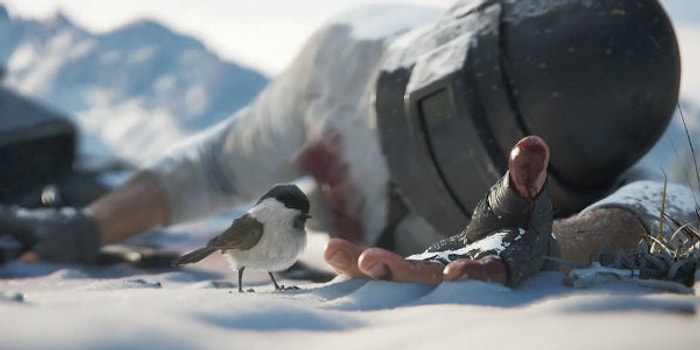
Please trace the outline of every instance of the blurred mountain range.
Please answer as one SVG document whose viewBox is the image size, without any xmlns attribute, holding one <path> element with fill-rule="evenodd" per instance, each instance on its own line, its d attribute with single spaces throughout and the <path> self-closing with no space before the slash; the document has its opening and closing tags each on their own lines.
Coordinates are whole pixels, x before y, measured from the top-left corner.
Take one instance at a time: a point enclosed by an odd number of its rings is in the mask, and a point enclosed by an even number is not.
<svg viewBox="0 0 700 350">
<path fill-rule="evenodd" d="M 258 72 L 221 59 L 197 40 L 174 32 L 162 25 L 151 21 L 138 21 L 104 34 L 94 34 L 81 28 L 62 15 L 40 21 L 12 17 L 0 4 L 0 62 L 5 68 L 4 85 L 43 103 L 50 109 L 74 119 L 82 133 L 80 152 L 90 155 L 114 155 L 136 163 L 146 160 L 173 143 L 200 129 L 227 117 L 251 101 L 267 83 L 269 79 Z"/>
</svg>

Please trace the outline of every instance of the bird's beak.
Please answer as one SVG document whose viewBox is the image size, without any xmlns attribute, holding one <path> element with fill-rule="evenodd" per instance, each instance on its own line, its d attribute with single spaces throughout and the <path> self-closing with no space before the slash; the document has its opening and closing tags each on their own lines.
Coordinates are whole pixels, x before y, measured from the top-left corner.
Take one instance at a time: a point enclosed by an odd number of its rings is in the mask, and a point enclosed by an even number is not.
<svg viewBox="0 0 700 350">
<path fill-rule="evenodd" d="M 300 214 L 300 217 L 304 219 L 308 219 L 312 217 L 310 214 L 307 214 L 304 213 Z"/>
</svg>

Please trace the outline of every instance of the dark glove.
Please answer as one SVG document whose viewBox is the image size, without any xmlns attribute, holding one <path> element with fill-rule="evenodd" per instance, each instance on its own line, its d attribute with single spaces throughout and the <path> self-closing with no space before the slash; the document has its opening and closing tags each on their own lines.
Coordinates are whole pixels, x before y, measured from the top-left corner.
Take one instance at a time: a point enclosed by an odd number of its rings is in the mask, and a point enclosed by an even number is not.
<svg viewBox="0 0 700 350">
<path fill-rule="evenodd" d="M 0 241 L 4 241 L 0 246 L 0 263 L 15 259 L 24 252 L 33 251 L 37 253 L 42 260 L 51 262 L 91 264 L 96 261 L 101 243 L 100 233 L 96 222 L 90 213 L 85 209 L 65 207 L 61 208 L 51 208 L 27 209 L 13 206 L 11 207 L 0 207 Z"/>
<path fill-rule="evenodd" d="M 552 208 L 547 186 L 545 186 L 535 200 L 524 199 L 510 185 L 510 179 L 508 171 L 490 190 L 488 194 L 479 202 L 467 227 L 463 232 L 432 245 L 420 256 L 425 260 L 436 262 L 446 265 L 457 259 L 464 258 L 476 260 L 492 256 L 502 259 L 508 267 L 509 273 L 508 285 L 513 286 L 542 269 L 545 261 L 544 257 L 550 254 L 552 223 Z"/>
</svg>

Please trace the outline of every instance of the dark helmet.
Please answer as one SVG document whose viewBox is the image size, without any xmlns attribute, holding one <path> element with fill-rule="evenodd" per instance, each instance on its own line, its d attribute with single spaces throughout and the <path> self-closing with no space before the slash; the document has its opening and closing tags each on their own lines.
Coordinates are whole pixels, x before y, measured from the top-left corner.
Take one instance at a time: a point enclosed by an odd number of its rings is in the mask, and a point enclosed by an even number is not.
<svg viewBox="0 0 700 350">
<path fill-rule="evenodd" d="M 482 0 L 459 2 L 431 27 L 396 42 L 388 52 L 377 81 L 375 96 L 376 121 L 395 186 L 408 205 L 444 234 L 452 234 L 464 228 L 477 201 L 506 170 L 508 150 L 524 135 L 541 135 L 551 146 L 549 178 L 555 214 L 565 215 L 579 210 L 611 189 L 617 177 L 652 147 L 668 125 L 677 102 L 680 79 L 680 56 L 672 24 L 656 0 Z"/>
</svg>

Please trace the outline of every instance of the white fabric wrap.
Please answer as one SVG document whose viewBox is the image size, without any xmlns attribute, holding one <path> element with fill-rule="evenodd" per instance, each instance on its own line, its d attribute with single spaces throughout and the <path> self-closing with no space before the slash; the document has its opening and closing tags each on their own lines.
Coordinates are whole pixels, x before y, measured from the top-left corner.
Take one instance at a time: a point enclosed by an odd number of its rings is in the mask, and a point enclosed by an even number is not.
<svg viewBox="0 0 700 350">
<path fill-rule="evenodd" d="M 640 180 L 625 185 L 608 196 L 584 209 L 584 212 L 599 208 L 606 208 L 613 207 L 627 209 L 634 213 L 643 223 L 649 232 L 654 234 L 658 233 L 664 194 L 664 181 Z M 698 204 L 700 200 L 700 194 L 683 185 L 668 182 L 665 195 L 664 213 L 666 218 L 664 222 L 664 235 L 670 235 L 681 225 L 689 223 L 698 223 Z"/>
<path fill-rule="evenodd" d="M 363 184 L 358 187 L 365 205 L 360 214 L 370 234 L 378 235 L 385 222 L 386 202 L 385 187 L 388 181 L 388 171 L 374 126 L 370 94 L 379 60 L 392 40 L 419 22 L 430 20 L 439 12 L 412 7 L 412 11 L 399 11 L 394 7 L 362 9 L 331 21 L 313 35 L 292 64 L 282 73 L 246 108 L 237 112 L 235 116 L 177 146 L 162 157 L 145 165 L 145 169 L 155 175 L 166 195 L 169 210 L 168 223 L 172 224 L 200 218 L 222 210 L 247 203 L 276 183 L 293 181 L 304 175 L 294 159 L 307 143 L 312 142 L 330 128 L 340 132 L 348 143 L 343 149 L 343 158 L 349 165 L 351 181 Z M 359 28 L 364 23 L 374 28 Z"/>
</svg>

